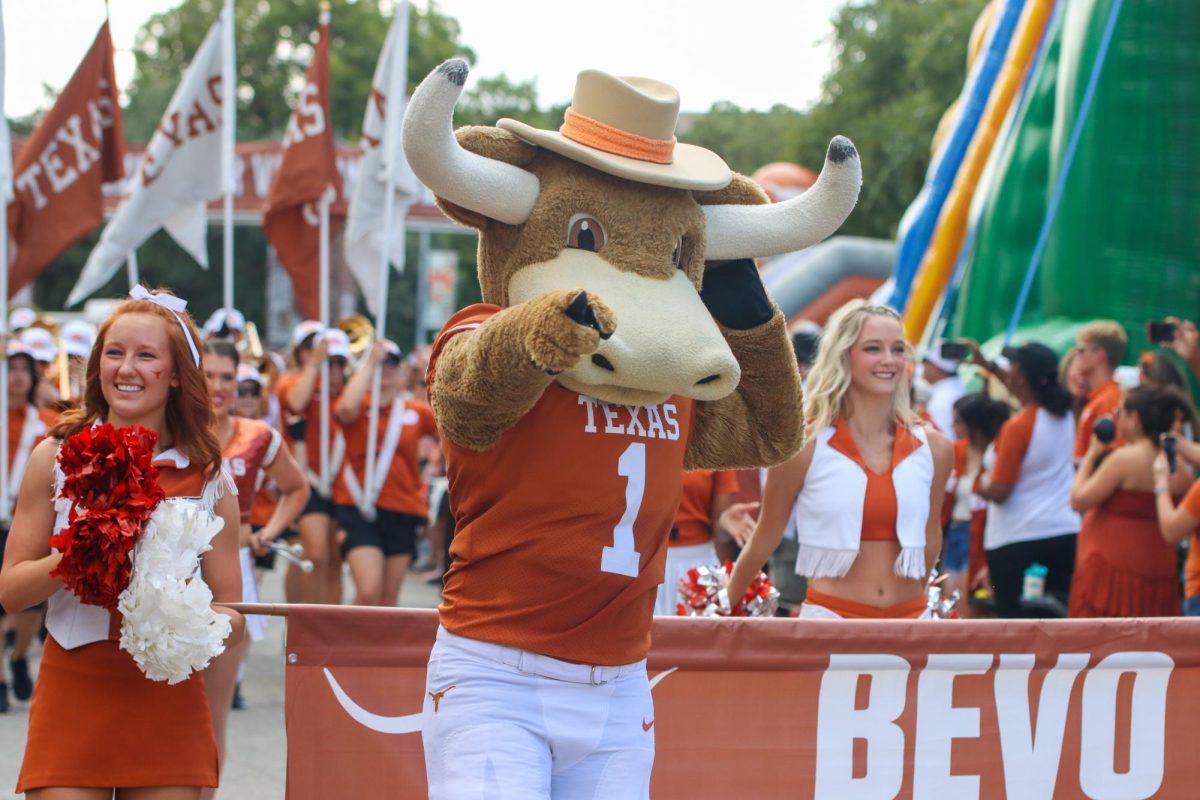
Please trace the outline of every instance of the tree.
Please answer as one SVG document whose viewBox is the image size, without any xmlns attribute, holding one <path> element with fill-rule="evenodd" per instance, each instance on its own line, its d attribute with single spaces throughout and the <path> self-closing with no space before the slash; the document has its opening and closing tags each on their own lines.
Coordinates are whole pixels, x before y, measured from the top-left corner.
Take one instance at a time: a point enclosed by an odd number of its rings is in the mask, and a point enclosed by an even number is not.
<svg viewBox="0 0 1200 800">
<path fill-rule="evenodd" d="M 319 0 L 264 0 L 236 3 L 238 140 L 276 139 L 282 136 L 317 37 Z M 127 90 L 129 101 L 124 120 L 129 141 L 148 141 L 181 76 L 222 7 L 222 0 L 185 0 L 180 6 L 151 17 L 137 34 L 135 46 L 135 75 Z M 393 3 L 385 0 L 333 0 L 331 11 L 331 115 L 336 135 L 343 139 L 357 140 L 376 62 L 390 23 Z M 431 2 L 424 9 L 410 5 L 408 69 L 410 88 L 443 60 L 458 55 L 474 62 L 474 52 L 460 43 L 460 27 L 455 19 L 440 13 Z"/>
<path fill-rule="evenodd" d="M 969 32 L 987 0 L 866 0 L 845 5 L 833 19 L 835 61 L 823 84 L 822 97 L 807 114 L 780 105 L 767 112 L 746 111 L 722 102 L 694 121 L 682 140 L 709 148 L 722 155 L 735 170 L 748 173 L 773 160 L 793 161 L 817 170 L 823 163 L 826 146 L 834 134 L 845 134 L 855 142 L 863 161 L 864 185 L 858 206 L 842 229 L 843 233 L 891 238 L 905 209 L 920 190 L 931 156 L 931 140 L 941 115 L 960 93 L 966 77 L 966 55 Z"/>
</svg>

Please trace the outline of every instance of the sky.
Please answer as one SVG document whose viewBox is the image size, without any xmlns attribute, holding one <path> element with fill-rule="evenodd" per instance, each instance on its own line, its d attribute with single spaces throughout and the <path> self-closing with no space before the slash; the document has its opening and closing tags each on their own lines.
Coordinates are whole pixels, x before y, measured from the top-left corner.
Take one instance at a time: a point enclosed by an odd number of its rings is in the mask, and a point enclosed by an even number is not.
<svg viewBox="0 0 1200 800">
<path fill-rule="evenodd" d="M 477 59 L 471 80 L 503 73 L 515 81 L 536 80 L 540 106 L 569 102 L 577 72 L 594 67 L 618 75 L 653 77 L 677 87 L 683 111 L 706 111 L 715 101 L 728 100 L 744 108 L 766 110 L 779 102 L 803 110 L 818 98 L 821 80 L 831 66 L 829 18 L 846 0 L 605 0 L 600 3 L 575 0 L 439 0 L 438 8 L 460 21 L 463 42 L 475 51 Z M 102 0 L 2 0 L 6 39 L 5 111 L 10 118 L 25 115 L 46 103 L 42 84 L 61 90 L 105 18 Z M 180 0 L 111 0 L 110 9 L 118 84 L 124 85 L 132 78 L 134 33 L 151 15 L 177 5 Z"/>
</svg>

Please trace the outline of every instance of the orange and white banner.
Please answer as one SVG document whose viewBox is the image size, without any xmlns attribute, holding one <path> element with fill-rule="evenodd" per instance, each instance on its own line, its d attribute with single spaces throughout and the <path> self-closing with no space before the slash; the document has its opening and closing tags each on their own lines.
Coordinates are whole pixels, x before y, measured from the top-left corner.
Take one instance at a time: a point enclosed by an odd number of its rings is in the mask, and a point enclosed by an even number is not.
<svg viewBox="0 0 1200 800">
<path fill-rule="evenodd" d="M 223 194 L 226 181 L 224 151 L 232 147 L 225 132 L 225 117 L 236 112 L 226 106 L 222 91 L 224 76 L 233 72 L 231 54 L 223 43 L 232 22 L 223 11 L 203 40 L 176 89 L 143 156 L 139 168 L 126 185 L 128 194 L 105 228 L 68 297 L 66 306 L 73 306 L 103 287 L 136 249 L 161 227 L 202 266 L 208 268 L 206 202 Z"/>
<path fill-rule="evenodd" d="M 65 250 L 103 222 L 102 185 L 122 178 L 124 136 L 113 66 L 113 48 L 107 21 L 99 30 L 92 45 L 49 112 L 44 115 L 31 136 L 25 140 L 13 168 L 15 196 L 8 210 L 8 225 L 16 249 L 7 282 L 10 295 L 25 286 Z"/>
<path fill-rule="evenodd" d="M 650 793 L 656 798 L 718 797 L 871 798 L 1174 798 L 1195 796 L 1200 780 L 1200 759 L 1195 756 L 1196 720 L 1200 718 L 1200 620 L 984 621 L 832 621 L 656 618 L 650 664 L 657 752 Z M 299 606 L 289 608 L 286 684 L 289 800 L 426 797 L 420 727 L 425 665 L 438 626 L 435 611 Z"/>
<path fill-rule="evenodd" d="M 341 177 L 337 168 L 335 145 L 329 110 L 329 59 L 330 13 L 322 10 L 319 22 L 319 38 L 307 76 L 285 133 L 282 162 L 272 184 L 263 221 L 263 230 L 292 279 L 297 309 L 308 319 L 319 319 L 320 221 L 318 205 L 325 196 L 332 205 L 341 194 Z M 345 214 L 344 206 L 335 209 L 331 205 L 331 213 L 341 216 Z"/>
</svg>

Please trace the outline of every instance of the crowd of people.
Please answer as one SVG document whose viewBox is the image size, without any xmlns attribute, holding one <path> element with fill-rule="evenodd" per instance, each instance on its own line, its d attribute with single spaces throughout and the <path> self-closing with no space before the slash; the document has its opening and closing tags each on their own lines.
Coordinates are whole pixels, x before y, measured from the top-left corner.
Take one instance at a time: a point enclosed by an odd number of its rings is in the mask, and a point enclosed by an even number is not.
<svg viewBox="0 0 1200 800">
<path fill-rule="evenodd" d="M 790 461 L 767 470 L 686 472 L 654 613 L 676 614 L 678 581 L 693 567 L 734 560 L 727 596 L 736 600 L 764 566 L 781 592 L 781 614 L 830 619 L 929 618 L 929 575 L 940 572 L 963 617 L 1095 617 L 1200 614 L 1200 547 L 1187 547 L 1200 524 L 1200 446 L 1188 375 L 1200 375 L 1200 335 L 1192 322 L 1167 320 L 1171 338 L 1124 369 L 1127 334 L 1115 321 L 1085 324 L 1065 359 L 1038 342 L 1026 342 L 991 360 L 969 339 L 914 352 L 893 309 L 856 299 L 835 312 L 822 331 L 803 326 L 792 339 L 805 390 L 806 446 Z M 170 497 L 191 498 L 230 523 L 201 563 L 215 602 L 254 601 L 264 572 L 283 567 L 288 601 L 394 606 L 424 538 L 428 577 L 438 581 L 450 562 L 454 525 L 436 424 L 425 394 L 426 353 L 405 354 L 392 341 L 352 342 L 345 331 L 308 320 L 295 327 L 286 354 L 254 352 L 241 314 L 219 311 L 198 331 L 188 318 L 146 298 L 126 300 L 97 331 L 76 323 L 51 335 L 32 313 L 17 312 L 8 342 L 9 507 L 4 509 L 5 558 L 0 593 L 7 614 L 9 685 L 0 685 L 0 708 L 35 692 L 27 655 L 41 631 L 44 641 L 37 691 L 60 696 L 32 717 L 21 786 L 58 785 L 76 757 L 111 765 L 103 780 L 126 781 L 132 767 L 107 744 L 79 754 L 54 746 L 70 704 L 144 703 L 148 730 L 166 725 L 164 713 L 202 723 L 205 704 L 218 754 L 201 747 L 180 757 L 150 746 L 141 774 L 186 785 L 216 786 L 211 764 L 224 759 L 224 731 L 250 642 L 262 636 L 262 622 L 228 611 L 235 635 L 198 681 L 167 688 L 116 668 L 112 620 L 94 617 L 48 573 L 57 561 L 46 540 L 67 523 L 52 502 L 59 485 L 23 477 L 52 473 L 59 440 L 96 422 L 145 425 L 160 436 L 156 461 Z M 80 689 L 72 674 L 117 675 L 113 690 Z"/>
<path fill-rule="evenodd" d="M 730 583 L 731 596 L 745 589 L 755 569 L 768 562 L 781 591 L 782 612 L 803 616 L 874 617 L 927 616 L 933 607 L 924 603 L 927 571 L 936 567 L 943 593 L 958 593 L 958 617 L 1143 617 L 1200 613 L 1200 550 L 1192 540 L 1200 520 L 1200 488 L 1192 488 L 1200 451 L 1189 379 L 1200 375 L 1200 338 L 1193 323 L 1171 317 L 1158 325 L 1167 334 L 1132 367 L 1122 367 L 1129 339 L 1119 323 L 1101 319 L 1082 326 L 1063 360 L 1047 345 L 1029 341 L 989 360 L 974 341 L 938 342 L 916 354 L 903 339 L 894 310 L 857 301 L 834 313 L 820 339 L 815 365 L 811 332 L 797 335 L 797 357 L 807 378 L 805 411 L 810 442 L 796 458 L 766 472 L 760 498 L 730 506 L 719 521 L 747 546 Z M 914 434 L 929 442 L 933 465 L 920 468 L 910 462 Z M 844 501 L 847 486 L 864 493 L 862 508 Z M 914 528 L 905 532 L 905 520 L 927 519 L 924 537 Z M 912 569 L 918 546 L 927 554 L 920 570 Z M 903 507 L 921 497 L 920 514 Z M 929 488 L 928 511 L 923 503 L 922 488 Z M 838 542 L 828 531 L 849 532 Z"/>
</svg>

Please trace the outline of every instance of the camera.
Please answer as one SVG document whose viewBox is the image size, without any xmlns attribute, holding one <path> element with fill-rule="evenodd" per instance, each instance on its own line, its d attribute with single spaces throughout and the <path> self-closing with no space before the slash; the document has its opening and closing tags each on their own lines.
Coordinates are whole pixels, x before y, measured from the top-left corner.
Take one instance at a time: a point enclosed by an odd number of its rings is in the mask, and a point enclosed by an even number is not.
<svg viewBox="0 0 1200 800">
<path fill-rule="evenodd" d="M 1115 440 L 1116 434 L 1115 422 L 1111 416 L 1104 416 L 1096 421 L 1093 427 L 1093 431 L 1097 439 L 1102 443 L 1106 445 L 1110 444 Z"/>
<path fill-rule="evenodd" d="M 966 343 L 955 341 L 945 341 L 940 346 L 940 356 L 945 359 L 959 361 L 965 359 L 969 353 Z"/>
<path fill-rule="evenodd" d="M 1154 344 L 1169 344 L 1174 340 L 1176 333 L 1176 328 L 1175 324 L 1162 320 L 1152 320 L 1147 323 L 1147 336 L 1150 342 Z"/>
<path fill-rule="evenodd" d="M 1162 447 L 1166 456 L 1169 472 L 1173 474 L 1176 470 L 1177 464 L 1177 457 L 1176 440 L 1174 436 L 1168 436 L 1162 440 Z"/>
</svg>

